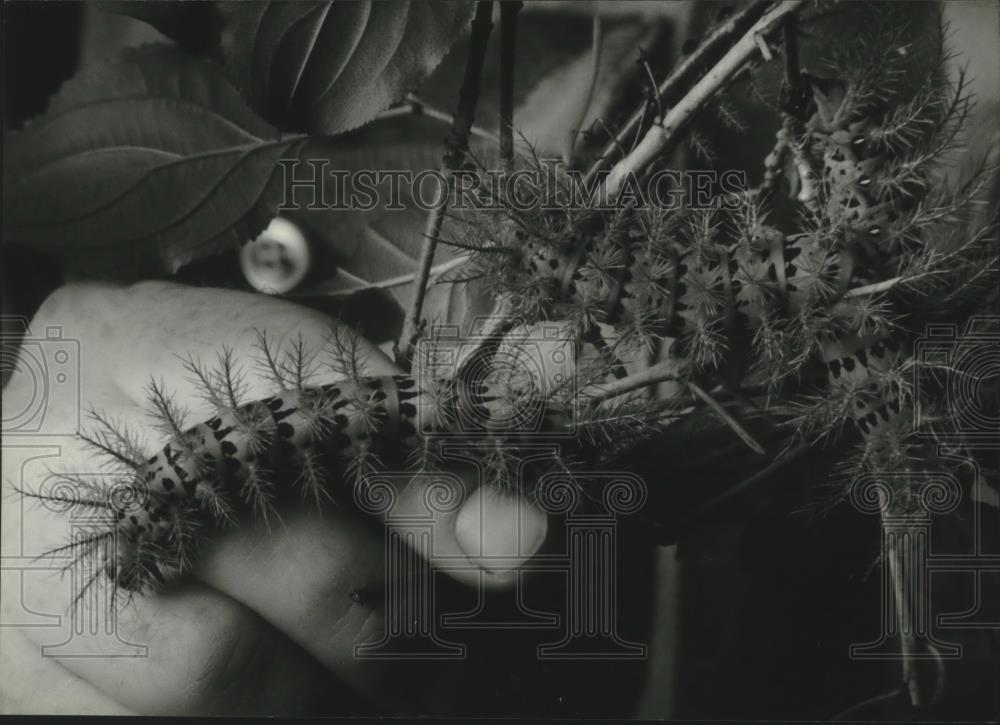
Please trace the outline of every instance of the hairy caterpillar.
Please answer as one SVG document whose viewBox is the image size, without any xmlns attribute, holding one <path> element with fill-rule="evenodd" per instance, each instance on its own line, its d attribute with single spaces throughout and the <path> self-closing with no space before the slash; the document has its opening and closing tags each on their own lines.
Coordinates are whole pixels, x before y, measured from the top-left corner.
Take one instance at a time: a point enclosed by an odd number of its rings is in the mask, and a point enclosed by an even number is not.
<svg viewBox="0 0 1000 725">
<path fill-rule="evenodd" d="M 360 361 L 331 360 L 331 366 L 348 376 L 337 382 L 317 385 L 309 384 L 310 361 L 301 342 L 280 361 L 264 333 L 257 333 L 260 369 L 268 371 L 278 390 L 266 399 L 243 401 L 242 371 L 227 350 L 221 354 L 215 370 L 190 359 L 184 365 L 218 414 L 189 427 L 161 384 L 149 385 L 150 409 L 169 440 L 149 456 L 124 431 L 95 413 L 100 429 L 80 436 L 115 466 L 111 484 L 94 484 L 66 477 L 83 495 L 70 496 L 22 492 L 43 500 L 60 501 L 107 513 L 84 540 L 70 544 L 77 560 L 85 556 L 102 558 L 102 569 L 117 591 L 140 592 L 147 590 L 192 567 L 200 542 L 214 531 L 236 524 L 240 514 L 251 513 L 266 524 L 283 492 L 278 489 L 286 482 L 319 505 L 323 499 L 343 499 L 340 481 L 363 487 L 366 473 L 381 469 L 430 473 L 438 463 L 435 435 L 447 432 L 450 444 L 464 439 L 485 442 L 516 458 L 518 438 L 563 431 L 573 402 L 554 389 L 543 395 L 529 372 L 494 369 L 474 376 L 421 379 L 411 375 L 359 376 Z M 355 352 L 346 346 L 336 348 L 333 355 L 350 356 Z"/>
<path fill-rule="evenodd" d="M 721 365 L 728 347 L 741 337 L 760 335 L 778 318 L 791 319 L 821 310 L 833 321 L 817 333 L 819 351 L 836 379 L 873 359 L 893 359 L 900 346 L 887 335 L 856 334 L 847 327 L 856 305 L 844 297 L 853 288 L 895 276 L 901 260 L 892 227 L 902 213 L 893 202 L 877 202 L 870 191 L 888 155 L 869 138 L 870 121 L 851 118 L 842 87 L 832 101 L 817 87 L 806 147 L 818 167 L 824 199 L 815 230 L 789 234 L 765 223 L 759 200 L 748 195 L 725 231 L 721 211 L 692 211 L 685 222 L 682 213 L 621 216 L 581 244 L 553 242 L 551 233 L 522 234 L 515 263 L 495 263 L 496 255 L 483 253 L 481 263 L 503 281 L 497 288 L 516 289 L 518 311 L 577 319 L 584 325 L 611 324 L 624 342 L 647 344 L 652 337 L 678 337 L 677 364 L 695 372 Z M 870 410 L 860 418 L 871 423 Z"/>
<path fill-rule="evenodd" d="M 489 241 L 471 255 L 498 294 L 514 299 L 512 319 L 572 321 L 580 343 L 592 341 L 600 326 L 613 329 L 603 353 L 610 363 L 598 366 L 589 379 L 601 381 L 635 350 L 672 337 L 669 359 L 678 380 L 735 382 L 743 391 L 772 393 L 818 359 L 826 368 L 818 402 L 805 412 L 803 431 L 854 419 L 868 443 L 880 450 L 893 450 L 895 429 L 906 421 L 906 396 L 900 370 L 910 359 L 904 336 L 894 332 L 891 310 L 869 296 L 853 294 L 861 287 L 896 278 L 931 262 L 921 238 L 920 201 L 929 193 L 924 162 L 909 164 L 917 135 L 933 141 L 961 117 L 961 102 L 930 109 L 941 116 L 934 124 L 921 120 L 897 147 L 885 130 L 886 118 L 852 103 L 852 86 L 813 80 L 813 110 L 799 145 L 815 176 L 802 225 L 792 233 L 767 223 L 762 199 L 749 193 L 734 213 L 620 210 L 597 226 L 568 219 L 517 217 L 515 233 L 489 219 L 477 230 Z M 93 442 L 121 465 L 127 505 L 94 497 L 94 505 L 110 512 L 114 521 L 84 544 L 91 556 L 112 536 L 118 539 L 117 553 L 105 558 L 103 570 L 120 590 L 141 591 L 191 566 L 200 537 L 233 522 L 246 509 L 266 520 L 280 494 L 279 481 L 288 480 L 312 499 L 329 495 L 328 481 L 345 479 L 363 484 L 365 472 L 381 468 L 433 470 L 436 433 L 458 433 L 495 443 L 516 460 L 518 438 L 524 435 L 610 425 L 619 434 L 604 440 L 586 433 L 564 442 L 566 456 L 592 461 L 626 453 L 641 433 L 661 427 L 664 409 L 686 407 L 687 398 L 651 404 L 640 395 L 589 403 L 585 396 L 568 400 L 546 395 L 531 385 L 510 385 L 491 378 L 346 375 L 344 382 L 310 387 L 307 376 L 284 375 L 263 341 L 264 367 L 272 371 L 278 390 L 263 401 L 242 401 L 231 379 L 232 360 L 211 374 L 191 366 L 219 413 L 189 428 L 173 412 L 163 389 L 154 389 L 152 399 L 171 440 L 151 457 L 115 441 L 113 432 Z M 790 399 L 800 399 L 802 390 L 784 388 Z M 565 460 L 553 460 L 544 465 L 566 470 Z"/>
<path fill-rule="evenodd" d="M 767 223 L 767 198 L 750 191 L 740 198 L 737 210 L 619 209 L 607 215 L 602 226 L 576 224 L 571 213 L 547 217 L 512 211 L 507 214 L 513 234 L 485 234 L 477 260 L 498 295 L 506 294 L 521 315 L 572 319 L 585 339 L 610 326 L 612 354 L 624 360 L 665 340 L 676 380 L 709 381 L 794 402 L 802 414 L 793 417 L 798 436 L 817 437 L 853 419 L 864 440 L 865 466 L 882 456 L 908 466 L 913 368 L 912 346 L 914 317 L 884 291 L 893 288 L 910 302 L 928 294 L 918 283 L 935 279 L 958 290 L 979 277 L 993 255 L 984 225 L 950 250 L 928 234 L 951 237 L 972 200 L 972 193 L 936 193 L 935 167 L 953 146 L 969 108 L 962 74 L 951 87 L 935 69 L 908 101 L 872 85 L 872 77 L 841 82 L 806 76 L 810 101 L 801 138 L 783 140 L 797 149 L 797 182 L 810 193 L 801 195 L 795 232 Z M 802 385 L 817 361 L 825 368 L 825 384 Z M 958 295 L 951 290 L 937 302 L 937 314 L 945 314 Z M 511 254 L 496 255 L 497 246 Z"/>
</svg>

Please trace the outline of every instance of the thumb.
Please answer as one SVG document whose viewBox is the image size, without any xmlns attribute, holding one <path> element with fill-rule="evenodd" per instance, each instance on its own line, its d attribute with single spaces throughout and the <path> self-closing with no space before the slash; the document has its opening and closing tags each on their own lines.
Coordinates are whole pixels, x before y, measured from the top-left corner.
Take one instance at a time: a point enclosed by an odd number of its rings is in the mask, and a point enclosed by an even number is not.
<svg viewBox="0 0 1000 725">
<path fill-rule="evenodd" d="M 453 462 L 439 472 L 415 476 L 411 473 L 376 475 L 356 490 L 356 500 L 361 508 L 380 517 L 386 525 L 390 536 L 398 536 L 414 548 L 437 569 L 444 571 L 465 584 L 503 587 L 514 583 L 519 568 L 539 550 L 548 532 L 547 515 L 520 492 L 483 485 L 477 461 L 471 459 Z"/>
</svg>

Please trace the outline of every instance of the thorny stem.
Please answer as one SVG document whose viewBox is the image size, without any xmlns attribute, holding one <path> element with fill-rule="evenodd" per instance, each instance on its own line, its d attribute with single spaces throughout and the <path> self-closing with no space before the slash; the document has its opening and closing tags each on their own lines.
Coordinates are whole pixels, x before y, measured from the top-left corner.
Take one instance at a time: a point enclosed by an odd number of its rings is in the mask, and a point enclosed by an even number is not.
<svg viewBox="0 0 1000 725">
<path fill-rule="evenodd" d="M 523 3 L 519 0 L 500 0 L 501 42 L 500 73 L 500 87 L 499 150 L 500 162 L 505 169 L 510 169 L 513 159 L 513 104 L 516 57 L 515 53 L 516 47 L 517 17 Z"/>
<path fill-rule="evenodd" d="M 696 49 L 680 62 L 658 86 L 659 95 L 667 103 L 672 103 L 679 94 L 681 87 L 693 83 L 694 79 L 705 65 L 717 62 L 731 43 L 760 19 L 770 4 L 770 0 L 756 0 L 744 6 L 715 28 L 708 37 L 703 40 Z M 630 138 L 640 132 L 647 105 L 643 103 L 632 115 L 605 147 L 601 154 L 592 164 L 585 177 L 588 182 L 609 166 L 617 153 L 625 154 L 624 147 Z"/>
<path fill-rule="evenodd" d="M 480 80 L 488 42 L 492 27 L 492 0 L 479 0 L 473 20 L 469 51 L 457 109 L 453 118 L 451 134 L 448 139 L 444 162 L 445 172 L 451 172 L 460 168 L 464 162 L 480 89 Z M 438 198 L 427 219 L 413 301 L 404 323 L 403 329 L 395 352 L 396 362 L 405 370 L 409 369 L 415 343 L 420 334 L 422 309 L 428 286 L 428 281 L 452 183 L 452 173 L 446 173 L 446 183 L 438 186 Z"/>
<path fill-rule="evenodd" d="M 765 38 L 762 35 L 758 34 L 753 37 L 757 44 L 762 56 L 767 63 L 773 60 L 773 54 Z"/>
<path fill-rule="evenodd" d="M 768 12 L 746 33 L 742 36 L 713 68 L 674 106 L 662 118 L 655 121 L 636 148 L 614 166 L 597 192 L 598 202 L 616 198 L 627 177 L 641 173 L 659 156 L 680 130 L 723 86 L 727 84 L 752 56 L 761 51 L 756 38 L 769 32 L 774 24 L 798 10 L 805 0 L 785 0 Z"/>
</svg>

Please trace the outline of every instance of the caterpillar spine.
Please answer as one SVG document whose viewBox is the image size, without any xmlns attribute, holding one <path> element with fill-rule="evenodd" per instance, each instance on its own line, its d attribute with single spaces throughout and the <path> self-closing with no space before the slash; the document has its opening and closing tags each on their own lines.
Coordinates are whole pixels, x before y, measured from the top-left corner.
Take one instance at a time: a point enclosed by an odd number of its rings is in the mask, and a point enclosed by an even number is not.
<svg viewBox="0 0 1000 725">
<path fill-rule="evenodd" d="M 961 79 L 949 96 L 935 77 L 910 102 L 885 103 L 865 70 L 842 81 L 809 77 L 810 105 L 802 139 L 783 134 L 766 164 L 765 187 L 773 187 L 783 158 L 792 157 L 790 175 L 799 187 L 800 216 L 793 229 L 771 222 L 763 193 L 740 195 L 735 209 L 710 211 L 616 208 L 604 216 L 567 210 L 528 212 L 497 201 L 500 212 L 463 226 L 463 239 L 454 244 L 470 252 L 477 274 L 496 295 L 512 302 L 510 316 L 528 322 L 559 319 L 573 324 L 576 348 L 598 347 L 593 370 L 578 366 L 579 377 L 598 384 L 613 378 L 635 353 L 666 345 L 682 392 L 704 381 L 727 383 L 765 400 L 785 396 L 797 413 L 779 420 L 800 438 L 817 438 L 852 422 L 863 439 L 860 466 L 922 466 L 913 449 L 907 369 L 913 365 L 908 332 L 890 295 L 852 296 L 852 291 L 895 278 L 971 278 L 968 263 L 932 248 L 925 226 L 967 206 L 960 195 L 928 209 L 931 169 L 950 143 L 967 110 Z M 82 505 L 108 510 L 115 520 L 109 529 L 97 529 L 80 555 L 104 557 L 106 573 L 122 591 L 143 591 L 192 566 L 199 542 L 210 532 L 232 526 L 247 510 L 265 523 L 275 516 L 285 481 L 314 503 L 337 498 L 336 481 L 362 486 L 371 472 L 388 467 L 431 473 L 440 463 L 438 434 L 464 433 L 486 443 L 484 461 L 493 485 L 509 487 L 525 433 L 577 430 L 542 467 L 574 480 L 581 465 L 623 456 L 638 437 L 661 431 L 691 405 L 685 392 L 660 402 L 637 390 L 607 399 L 557 395 L 485 375 L 446 374 L 365 376 L 355 336 L 334 337 L 333 367 L 341 382 L 311 385 L 319 365 L 301 338 L 278 352 L 262 332 L 257 339 L 256 371 L 273 383 L 276 392 L 261 400 L 246 400 L 246 378 L 230 351 L 222 350 L 214 370 L 188 359 L 186 369 L 216 415 L 190 426 L 161 383 L 150 383 L 149 404 L 156 425 L 169 441 L 149 457 L 111 421 L 97 418 L 99 430 L 86 438 L 115 465 L 115 480 L 137 501 L 126 505 L 104 500 L 107 492 L 81 486 Z M 114 556 L 101 552 L 111 535 L 120 543 Z M 482 356 L 489 365 L 498 351 L 495 339 Z M 980 251 L 984 240 L 977 232 L 967 248 Z"/>
</svg>

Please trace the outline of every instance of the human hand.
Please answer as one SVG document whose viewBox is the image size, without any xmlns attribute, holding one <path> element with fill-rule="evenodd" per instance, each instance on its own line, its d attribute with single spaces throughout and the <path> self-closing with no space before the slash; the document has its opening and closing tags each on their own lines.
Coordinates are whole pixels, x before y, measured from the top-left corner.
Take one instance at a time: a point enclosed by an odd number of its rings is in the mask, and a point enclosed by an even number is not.
<svg viewBox="0 0 1000 725">
<path fill-rule="evenodd" d="M 346 713 L 365 707 L 360 698 L 392 711 L 424 712 L 442 707 L 440 696 L 467 674 L 461 666 L 428 666 L 427 662 L 355 658 L 354 645 L 380 640 L 385 623 L 384 535 L 361 514 L 328 504 L 322 510 L 302 504 L 281 509 L 282 522 L 266 532 L 249 524 L 217 537 L 205 548 L 194 573 L 154 596 L 140 596 L 117 610 L 117 641 L 146 646 L 146 657 L 115 657 L 98 654 L 68 658 L 43 656 L 41 648 L 70 640 L 79 651 L 104 652 L 110 638 L 70 630 L 70 580 L 39 558 L 37 570 L 4 570 L 0 671 L 0 700 L 3 711 L 46 713 Z M 318 313 L 269 297 L 151 282 L 128 287 L 71 284 L 49 297 L 32 322 L 33 333 L 60 325 L 64 338 L 80 341 L 79 401 L 74 386 L 51 387 L 44 412 L 49 433 L 13 431 L 8 423 L 37 383 L 25 369 L 14 373 L 5 389 L 3 556 L 22 562 L 66 543 L 70 531 L 67 516 L 21 496 L 15 489 L 37 490 L 51 471 L 84 475 L 102 470 L 94 452 L 72 435 L 78 406 L 99 411 L 145 437 L 150 454 L 165 441 L 152 427 L 145 400 L 149 379 L 161 379 L 191 413 L 188 423 L 212 417 L 184 370 L 180 356 L 213 360 L 223 346 L 231 348 L 237 361 L 249 361 L 258 329 L 280 344 L 302 337 L 308 347 L 322 348 L 334 323 Z M 464 505 L 434 516 L 434 554 L 467 556 L 469 567 L 453 575 L 470 584 L 503 587 L 513 583 L 520 558 L 537 550 L 546 533 L 545 517 L 521 498 L 474 492 L 473 479 L 462 471 Z M 412 480 L 398 491 L 397 513 L 422 512 L 421 494 L 428 481 Z M 368 374 L 398 372 L 381 352 L 362 341 Z M 28 612 L 58 614 L 55 626 L 15 626 L 33 618 Z M 251 374 L 246 399 L 259 399 L 274 391 Z M 335 374 L 317 374 L 315 383 L 332 382 Z"/>
</svg>

